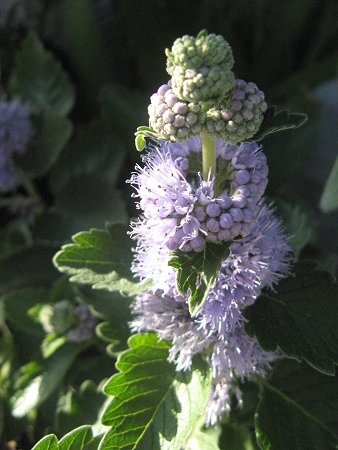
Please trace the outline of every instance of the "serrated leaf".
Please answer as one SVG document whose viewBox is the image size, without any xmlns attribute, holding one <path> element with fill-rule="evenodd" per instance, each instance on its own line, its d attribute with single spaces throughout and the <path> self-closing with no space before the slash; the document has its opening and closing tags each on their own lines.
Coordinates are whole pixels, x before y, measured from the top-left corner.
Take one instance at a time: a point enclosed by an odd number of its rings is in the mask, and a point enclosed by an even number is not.
<svg viewBox="0 0 338 450">
<path fill-rule="evenodd" d="M 262 449 L 284 450 L 289 449 L 306 450 L 335 449 L 338 442 L 338 381 L 337 377 L 329 377 L 318 372 L 303 364 L 299 364 L 293 361 L 287 360 L 278 364 L 267 381 L 263 381 L 260 401 L 255 415 L 257 441 Z"/>
<path fill-rule="evenodd" d="M 42 111 L 46 109 L 51 109 L 55 114 L 65 116 L 72 108 L 74 101 L 74 91 L 66 73 L 62 69 L 60 63 L 55 59 L 53 55 L 45 50 L 36 34 L 30 33 L 24 41 L 19 51 L 17 64 L 12 74 L 9 85 L 10 93 L 20 97 L 22 101 L 28 104 L 36 111 Z"/>
<path fill-rule="evenodd" d="M 192 372 L 175 372 L 175 366 L 167 361 L 170 344 L 164 341 L 159 341 L 155 334 L 133 335 L 129 341 L 130 349 L 121 354 L 116 366 L 121 372 L 113 376 L 107 383 L 104 390 L 106 394 L 115 396 L 113 400 L 106 410 L 102 418 L 103 423 L 112 428 L 106 434 L 101 442 L 99 449 L 104 450 L 138 450 L 142 449 L 163 450 L 179 450 L 184 446 L 195 423 L 204 412 L 210 394 L 211 380 L 211 375 L 209 370 L 202 366 L 196 366 Z"/>
<path fill-rule="evenodd" d="M 49 435 L 42 438 L 31 450 L 83 450 L 96 449 L 99 442 L 100 438 L 93 438 L 92 430 L 89 425 L 83 425 L 71 431 L 58 441 L 55 435 Z M 95 447 L 90 446 L 94 443 Z"/>
<path fill-rule="evenodd" d="M 29 145 L 28 151 L 23 155 L 18 158 L 18 162 L 28 176 L 33 177 L 39 177 L 47 173 L 58 158 L 61 152 L 71 135 L 72 131 L 72 123 L 67 119 L 48 109 L 37 117 L 35 123 L 36 133 Z"/>
<path fill-rule="evenodd" d="M 249 335 L 257 337 L 259 343 L 264 350 L 273 351 L 279 348 L 289 357 L 305 361 L 317 370 L 332 376 L 335 372 L 335 364 L 338 364 L 338 288 L 330 274 L 326 272 L 315 271 L 312 266 L 304 262 L 296 264 L 295 276 L 281 281 L 278 286 L 278 293 L 264 291 L 255 304 L 249 307 L 244 312 L 244 316 L 249 322 L 244 326 Z"/>
<path fill-rule="evenodd" d="M 56 254 L 53 261 L 56 267 L 62 272 L 71 276 L 70 281 L 85 284 L 89 284 L 95 289 L 105 289 L 111 291 L 119 291 L 131 296 L 145 289 L 145 285 L 137 282 L 134 278 L 130 268 L 133 256 L 131 251 L 132 241 L 127 235 L 128 228 L 124 225 L 120 224 L 113 224 L 106 230 L 93 229 L 87 232 L 81 232 L 73 236 L 74 243 L 63 246 L 61 251 Z"/>
<path fill-rule="evenodd" d="M 297 128 L 304 124 L 307 120 L 307 115 L 302 113 L 290 113 L 285 110 L 279 111 L 277 112 L 276 106 L 273 105 L 268 107 L 267 111 L 265 112 L 263 121 L 258 132 L 252 137 L 252 140 L 259 141 L 269 134 L 284 130 Z"/>
<path fill-rule="evenodd" d="M 93 439 L 91 428 L 89 425 L 85 425 L 71 431 L 60 440 L 58 444 L 59 446 L 59 450 L 83 450 L 88 443 Z"/>
<path fill-rule="evenodd" d="M 230 243 L 217 244 L 207 243 L 203 252 L 187 252 L 177 251 L 173 252 L 168 264 L 177 270 L 176 279 L 178 291 L 185 295 L 188 295 L 189 309 L 191 315 L 195 316 L 201 308 L 206 300 L 210 289 L 214 286 L 217 281 L 218 274 L 222 261 L 227 258 L 230 252 Z"/>
<path fill-rule="evenodd" d="M 34 450 L 59 450 L 59 448 L 56 436 L 54 435 L 48 435 L 44 437 L 31 449 Z"/>
<path fill-rule="evenodd" d="M 333 211 L 338 208 L 338 156 L 335 161 L 334 165 L 328 178 L 325 185 L 320 201 L 320 208 L 324 213 L 328 213 Z"/>
</svg>

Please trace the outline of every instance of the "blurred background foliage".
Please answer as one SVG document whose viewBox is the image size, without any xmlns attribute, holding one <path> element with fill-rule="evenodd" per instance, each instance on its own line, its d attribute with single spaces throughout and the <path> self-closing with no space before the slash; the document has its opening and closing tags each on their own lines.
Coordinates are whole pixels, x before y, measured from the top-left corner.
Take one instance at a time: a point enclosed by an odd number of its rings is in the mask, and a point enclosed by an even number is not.
<svg viewBox="0 0 338 450">
<path fill-rule="evenodd" d="M 0 19 L 1 97 L 29 99 L 38 133 L 37 140 L 27 154 L 17 161 L 27 175 L 28 183 L 19 189 L 17 202 L 27 194 L 34 196 L 30 214 L 18 203 L 8 205 L 8 197 L 0 198 L 0 326 L 6 349 L 0 348 L 0 363 L 5 361 L 12 348 L 18 348 L 9 365 L 2 369 L 6 395 L 12 396 L 12 405 L 25 404 L 25 390 L 42 370 L 53 370 L 64 361 L 45 398 L 34 415 L 27 418 L 20 414 L 6 422 L 7 439 L 20 436 L 23 449 L 49 431 L 62 434 L 88 420 L 94 422 L 93 409 L 85 406 L 83 399 L 86 394 L 97 407 L 104 401 L 97 385 L 112 373 L 116 346 L 123 346 L 127 336 L 128 302 L 115 296 L 69 286 L 51 265 L 52 255 L 76 232 L 94 227 L 103 228 L 106 221 L 127 223 L 136 213 L 129 184 L 124 183 L 141 157 L 134 148 L 134 133 L 138 125 L 147 125 L 147 109 L 150 95 L 167 80 L 164 49 L 171 46 L 175 39 L 185 34 L 195 35 L 202 29 L 224 36 L 233 48 L 236 77 L 255 82 L 265 92 L 268 104 L 275 104 L 278 108 L 307 113 L 310 119 L 301 128 L 268 136 L 263 142 L 270 169 L 268 197 L 276 202 L 295 246 L 297 256 L 319 258 L 322 267 L 336 273 L 338 242 L 336 208 L 327 205 L 321 194 L 337 157 L 338 145 L 338 2 L 334 0 L 81 0 L 0 0 Z M 49 359 L 37 356 L 37 349 L 46 339 L 41 327 L 16 313 L 10 306 L 14 294 L 16 305 L 24 295 L 26 311 L 37 303 L 54 302 L 65 299 L 87 303 L 102 321 L 98 333 L 100 340 L 79 348 L 68 347 L 53 360 L 54 348 Z M 5 402 L 0 413 L 7 417 L 9 405 Z M 337 186 L 337 166 L 330 185 Z M 41 82 L 35 91 L 35 81 L 38 77 Z M 103 342 L 111 342 L 107 352 Z M 98 363 L 102 370 L 98 377 Z"/>
<path fill-rule="evenodd" d="M 318 208 L 320 197 L 337 152 L 338 89 L 337 85 L 338 5 L 335 0 L 240 0 L 236 1 L 216 0 L 175 1 L 103 0 L 3 0 L 0 8 L 2 76 L 3 85 L 8 81 L 20 43 L 29 30 L 34 30 L 46 46 L 62 64 L 74 86 L 76 100 L 70 116 L 74 124 L 73 135 L 48 177 L 48 184 L 43 186 L 52 196 L 65 185 L 65 177 L 88 175 L 94 171 L 105 183 L 123 190 L 124 199 L 128 199 L 130 193 L 124 184 L 135 160 L 139 158 L 133 147 L 133 136 L 136 126 L 147 123 L 146 109 L 151 95 L 166 79 L 164 48 L 171 46 L 175 38 L 184 34 L 196 35 L 202 28 L 224 36 L 232 46 L 235 57 L 235 72 L 238 78 L 253 81 L 265 91 L 268 103 L 308 114 L 310 119 L 300 130 L 274 135 L 265 140 L 264 147 L 269 159 L 270 171 L 269 194 L 311 210 L 321 238 L 319 245 L 331 249 L 334 232 L 332 226 L 337 216 L 325 215 Z M 60 177 L 63 165 L 68 165 L 69 173 Z M 88 180 L 82 180 L 85 186 Z"/>
</svg>

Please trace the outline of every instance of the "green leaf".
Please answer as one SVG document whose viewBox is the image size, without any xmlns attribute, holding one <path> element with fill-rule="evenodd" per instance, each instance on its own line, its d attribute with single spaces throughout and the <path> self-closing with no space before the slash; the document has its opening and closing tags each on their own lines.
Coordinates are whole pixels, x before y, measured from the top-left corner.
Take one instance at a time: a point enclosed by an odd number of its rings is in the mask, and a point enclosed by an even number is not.
<svg viewBox="0 0 338 450">
<path fill-rule="evenodd" d="M 35 122 L 36 130 L 36 135 L 30 143 L 27 153 L 18 158 L 19 164 L 28 176 L 35 177 L 39 177 L 47 173 L 58 158 L 61 152 L 72 133 L 72 123 L 67 119 L 58 115 L 51 110 L 47 110 L 37 117 Z"/>
<path fill-rule="evenodd" d="M 23 374 L 22 379 L 22 383 L 24 383 L 24 387 L 16 392 L 12 399 L 12 413 L 14 417 L 23 417 L 32 409 L 37 407 L 42 403 L 55 391 L 62 381 L 66 373 L 80 352 L 85 348 L 85 344 L 68 344 L 63 346 L 53 353 L 51 357 L 41 362 L 40 366 L 35 366 L 32 372 L 30 365 L 27 365 L 27 375 Z"/>
<path fill-rule="evenodd" d="M 306 450 L 335 449 L 338 442 L 338 400 L 337 396 L 338 386 L 338 377 L 328 377 L 303 364 L 301 365 L 293 361 L 285 360 L 278 364 L 267 381 L 262 380 L 261 398 L 255 415 L 257 441 L 262 449 L 284 450 L 289 449 Z"/>
<path fill-rule="evenodd" d="M 34 450 L 59 450 L 59 448 L 56 436 L 54 435 L 48 435 L 44 437 L 31 449 Z"/>
<path fill-rule="evenodd" d="M 23 102 L 27 103 L 32 107 L 34 111 L 42 111 L 50 108 L 57 115 L 65 116 L 72 108 L 74 101 L 74 91 L 67 75 L 62 69 L 60 64 L 51 53 L 47 52 L 43 47 L 37 35 L 30 33 L 24 41 L 20 50 L 17 56 L 17 64 L 12 74 L 10 81 L 9 88 L 12 95 L 19 96 Z"/>
<path fill-rule="evenodd" d="M 138 151 L 143 151 L 146 146 L 146 142 L 145 137 L 141 135 L 137 135 L 135 138 L 135 146 Z"/>
<path fill-rule="evenodd" d="M 23 288 L 21 289 L 13 290 L 3 296 L 5 307 L 6 316 L 16 329 L 39 335 L 44 335 L 41 325 L 37 324 L 29 314 L 29 310 L 37 304 L 42 303 L 48 303 L 49 298 L 49 294 L 48 290 L 41 288 Z"/>
<path fill-rule="evenodd" d="M 93 439 L 91 428 L 89 425 L 84 425 L 70 432 L 62 438 L 59 442 L 59 450 L 80 450 L 84 449 L 87 444 Z"/>
<path fill-rule="evenodd" d="M 276 108 L 277 107 L 273 105 L 268 107 L 267 111 L 265 112 L 263 121 L 258 132 L 251 139 L 257 141 L 261 140 L 269 134 L 284 130 L 297 128 L 304 124 L 307 120 L 307 115 L 302 113 L 289 113 L 288 111 L 284 110 L 277 112 Z"/>
<path fill-rule="evenodd" d="M 249 335 L 257 337 L 259 343 L 264 350 L 273 351 L 280 347 L 284 354 L 299 361 L 303 360 L 316 369 L 331 376 L 335 373 L 334 365 L 338 363 L 338 325 L 337 321 L 338 313 L 338 288 L 330 274 L 326 272 L 315 271 L 311 265 L 303 262 L 296 265 L 295 276 L 281 281 L 278 287 L 278 293 L 264 291 L 256 303 L 245 310 L 244 315 L 248 321 L 244 327 Z"/>
<path fill-rule="evenodd" d="M 320 208 L 324 213 L 328 213 L 333 211 L 338 208 L 338 157 L 337 157 L 331 172 L 326 182 L 320 201 Z"/>
<path fill-rule="evenodd" d="M 116 292 L 111 292 L 99 290 L 87 290 L 82 289 L 83 297 L 83 301 L 92 307 L 97 314 L 105 320 L 105 322 L 101 322 L 96 328 L 96 334 L 104 341 L 108 343 L 107 352 L 115 358 L 119 352 L 127 348 L 127 341 L 131 333 L 128 324 L 131 321 L 132 317 L 130 306 L 130 299 L 123 296 Z"/>
<path fill-rule="evenodd" d="M 207 298 L 210 289 L 216 284 L 219 270 L 222 262 L 229 254 L 230 243 L 220 244 L 207 243 L 203 252 L 188 252 L 176 251 L 172 253 L 172 257 L 169 261 L 169 265 L 177 269 L 176 280 L 178 290 L 183 294 L 189 296 L 189 310 L 191 315 L 195 316 L 203 305 Z"/>
<path fill-rule="evenodd" d="M 120 224 L 115 224 L 110 226 L 105 230 L 93 229 L 88 232 L 81 232 L 72 237 L 74 244 L 67 244 L 54 256 L 54 264 L 60 271 L 66 273 L 71 276 L 70 281 L 85 284 L 89 284 L 95 289 L 105 289 L 111 291 L 119 291 L 128 295 L 133 295 L 140 291 L 145 290 L 146 286 L 136 282 L 130 269 L 133 257 L 131 249 L 133 243 L 127 234 L 128 227 Z"/>
<path fill-rule="evenodd" d="M 229 423 L 222 424 L 222 432 L 220 438 L 219 443 L 221 450 L 254 450 L 255 448 L 252 442 L 250 433 L 247 427 L 243 425 L 235 424 L 229 422 Z"/>
<path fill-rule="evenodd" d="M 151 127 L 145 126 L 139 126 L 134 134 L 135 134 L 135 146 L 138 151 L 143 151 L 147 144 L 146 139 L 147 138 L 158 140 L 164 139 L 161 135 L 155 132 Z"/>
<path fill-rule="evenodd" d="M 87 450 L 91 449 L 92 450 L 96 449 L 100 438 L 93 438 L 91 427 L 88 425 L 83 425 L 78 428 L 71 431 L 66 435 L 58 441 L 55 435 L 50 435 L 46 436 L 39 441 L 31 450 Z M 96 444 L 95 448 L 91 446 L 92 442 Z"/>
<path fill-rule="evenodd" d="M 220 450 L 218 443 L 219 438 L 221 430 L 220 426 L 216 426 L 207 428 L 204 427 L 205 417 L 201 415 L 201 420 L 199 421 L 190 435 L 188 440 L 185 446 L 184 445 L 184 450 Z"/>
<path fill-rule="evenodd" d="M 102 392 L 102 386 L 98 386 L 90 380 L 85 380 L 77 391 L 72 387 L 68 388 L 67 392 L 63 395 L 59 397 L 56 414 L 57 418 L 57 429 L 60 434 L 64 434 L 77 427 L 83 424 L 97 424 L 103 405 L 107 398 Z M 101 425 L 100 427 L 103 432 L 105 427 Z M 95 425 L 96 431 L 99 428 Z"/>
<path fill-rule="evenodd" d="M 116 366 L 121 372 L 113 376 L 107 383 L 104 390 L 106 394 L 115 396 L 113 400 L 106 410 L 102 418 L 103 423 L 111 428 L 106 434 L 101 442 L 99 449 L 104 450 L 134 450 L 138 449 L 167 450 L 180 450 L 187 440 L 192 428 L 200 416 L 204 413 L 210 393 L 211 383 L 211 372 L 204 367 L 195 365 L 193 372 L 176 372 L 175 366 L 167 362 L 169 345 L 166 341 L 159 341 L 155 334 L 133 335 L 129 340 L 130 349 L 121 354 Z"/>
</svg>

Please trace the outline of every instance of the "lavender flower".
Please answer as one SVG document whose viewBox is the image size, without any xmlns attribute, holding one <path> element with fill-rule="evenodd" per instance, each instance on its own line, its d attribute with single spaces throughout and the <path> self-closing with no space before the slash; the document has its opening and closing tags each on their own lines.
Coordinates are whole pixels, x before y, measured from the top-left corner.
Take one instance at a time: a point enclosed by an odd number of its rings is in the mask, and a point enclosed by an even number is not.
<svg viewBox="0 0 338 450">
<path fill-rule="evenodd" d="M 257 204 L 266 189 L 268 169 L 265 156 L 255 143 L 244 143 L 238 146 L 229 144 L 221 140 L 216 141 L 217 164 L 218 170 L 215 178 L 204 181 L 194 167 L 190 170 L 190 165 L 200 164 L 201 156 L 201 138 L 195 137 L 182 144 L 163 143 L 159 146 L 152 148 L 144 159 L 145 167 L 137 167 L 137 171 L 132 177 L 130 181 L 136 190 L 136 196 L 140 198 L 138 207 L 143 210 L 143 216 L 132 224 L 132 236 L 137 238 L 141 246 L 147 247 L 151 245 L 161 246 L 165 245 L 169 250 L 202 251 L 206 242 L 219 242 L 232 240 L 236 237 L 248 235 L 257 212 Z M 191 173 L 192 181 L 187 181 Z"/>
<path fill-rule="evenodd" d="M 0 192 L 8 192 L 13 191 L 19 182 L 19 177 L 13 161 L 14 154 L 23 154 L 27 149 L 27 145 L 33 134 L 33 128 L 29 117 L 30 113 L 30 109 L 16 100 L 9 102 L 2 100 L 0 102 Z"/>
<path fill-rule="evenodd" d="M 206 302 L 195 318 L 191 318 L 186 299 L 177 292 L 175 280 L 175 269 L 166 266 L 170 255 L 169 249 L 164 245 L 157 247 L 150 245 L 146 248 L 140 245 L 137 249 L 133 268 L 134 272 L 142 278 L 147 278 L 150 273 L 155 281 L 152 291 L 137 297 L 132 307 L 135 317 L 131 325 L 134 331 L 148 330 L 157 332 L 161 338 L 172 341 L 169 360 L 174 361 L 178 370 L 190 369 L 193 355 L 201 354 L 206 358 L 212 367 L 214 379 L 214 388 L 207 411 L 207 423 L 212 424 L 217 421 L 221 413 L 229 408 L 229 393 L 232 388 L 234 374 L 241 378 L 264 372 L 276 355 L 264 353 L 255 340 L 246 335 L 243 329 L 244 321 L 241 310 L 254 302 L 264 288 L 273 289 L 280 279 L 288 275 L 291 261 L 291 250 L 286 240 L 281 223 L 273 214 L 273 209 L 264 205 L 259 205 L 259 210 L 255 224 L 247 236 L 232 243 L 230 247 L 230 254 L 222 263 L 217 284 L 210 291 Z"/>
<path fill-rule="evenodd" d="M 166 84 L 160 86 L 156 93 L 151 96 L 151 103 L 148 108 L 149 117 L 149 121 L 154 130 L 158 133 L 165 139 L 173 141 L 185 141 L 192 136 L 200 134 L 202 126 L 205 121 L 205 115 L 202 113 L 200 105 L 182 100 L 180 100 L 171 87 L 171 81 Z"/>
</svg>

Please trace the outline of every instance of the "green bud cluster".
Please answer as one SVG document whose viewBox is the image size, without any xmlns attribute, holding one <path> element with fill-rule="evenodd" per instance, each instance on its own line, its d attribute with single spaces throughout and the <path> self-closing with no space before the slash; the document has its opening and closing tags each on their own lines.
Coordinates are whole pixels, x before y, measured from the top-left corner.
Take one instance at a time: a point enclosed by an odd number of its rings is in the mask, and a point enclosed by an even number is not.
<svg viewBox="0 0 338 450">
<path fill-rule="evenodd" d="M 166 50 L 167 60 L 167 71 L 172 77 L 172 88 L 175 94 L 181 99 L 190 102 L 205 102 L 223 97 L 233 87 L 234 77 L 232 70 L 234 62 L 231 47 L 222 36 L 218 36 L 214 34 L 207 35 L 204 30 L 196 38 L 189 36 L 184 36 L 176 40 L 173 45 L 172 50 Z"/>
<path fill-rule="evenodd" d="M 181 38 L 176 39 L 171 50 L 166 49 L 167 63 L 167 72 L 172 76 L 175 66 L 181 66 L 185 68 L 190 68 L 213 67 L 219 65 L 224 65 L 231 69 L 234 63 L 233 54 L 230 46 L 221 35 L 209 34 L 203 29 L 196 38 L 191 36 L 186 35 Z"/>
<path fill-rule="evenodd" d="M 150 130 L 137 133 L 145 137 L 153 135 L 157 138 L 177 142 L 183 142 L 194 136 L 206 133 L 212 138 L 221 138 L 226 141 L 236 143 L 250 139 L 257 133 L 263 120 L 264 113 L 267 108 L 264 97 L 264 93 L 253 83 L 235 79 L 232 69 L 234 61 L 230 45 L 220 36 L 202 31 L 195 37 L 185 35 L 174 42 L 171 50 L 166 49 L 167 61 L 167 70 L 171 77 L 168 83 L 160 86 L 156 93 L 151 96 L 151 102 L 148 108 Z"/>
<path fill-rule="evenodd" d="M 198 69 L 189 68 L 187 69 L 181 66 L 176 66 L 174 69 L 172 79 L 172 86 L 173 90 L 178 97 L 187 101 L 196 103 L 199 102 L 206 102 L 214 99 L 218 99 L 232 88 L 234 81 L 234 75 L 232 71 L 223 68 L 223 66 L 217 66 L 209 68 L 205 67 Z"/>
</svg>

